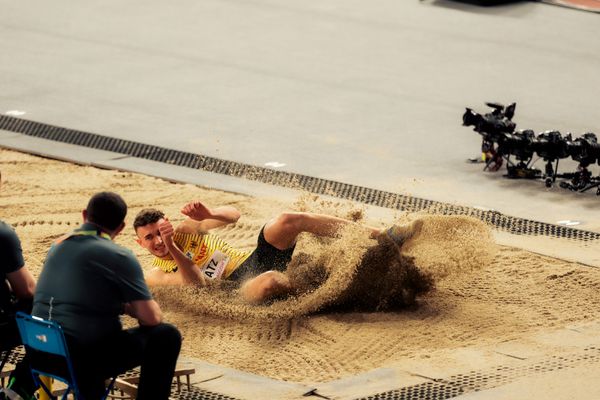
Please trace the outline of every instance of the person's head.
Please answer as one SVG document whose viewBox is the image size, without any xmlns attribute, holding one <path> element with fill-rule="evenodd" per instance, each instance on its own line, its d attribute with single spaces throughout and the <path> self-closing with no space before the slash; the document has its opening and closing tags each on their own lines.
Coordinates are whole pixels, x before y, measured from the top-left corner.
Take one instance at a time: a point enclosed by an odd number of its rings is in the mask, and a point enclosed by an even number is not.
<svg viewBox="0 0 600 400">
<path fill-rule="evenodd" d="M 127 213 L 127 205 L 120 195 L 112 192 L 100 192 L 91 197 L 86 208 L 83 212 L 84 221 L 92 223 L 98 226 L 107 233 L 114 237 L 122 230 L 125 225 L 124 219 Z"/>
<path fill-rule="evenodd" d="M 161 237 L 159 229 L 159 224 L 164 218 L 164 213 L 159 210 L 151 208 L 141 210 L 136 216 L 133 225 L 138 238 L 136 240 L 139 245 L 146 249 L 152 254 L 157 257 L 163 257 L 168 256 L 169 252 Z"/>
</svg>

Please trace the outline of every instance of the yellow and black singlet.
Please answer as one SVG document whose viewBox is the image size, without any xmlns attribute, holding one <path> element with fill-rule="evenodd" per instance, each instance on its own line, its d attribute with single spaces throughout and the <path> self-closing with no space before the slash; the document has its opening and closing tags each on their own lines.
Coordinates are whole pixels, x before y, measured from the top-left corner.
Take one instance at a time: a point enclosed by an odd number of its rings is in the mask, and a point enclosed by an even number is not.
<svg viewBox="0 0 600 400">
<path fill-rule="evenodd" d="M 211 279 L 216 279 L 220 278 L 225 279 L 248 258 L 252 252 L 237 250 L 214 234 L 192 234 L 176 232 L 173 236 L 174 243 L 183 251 L 183 253 L 199 267 L 206 278 Z M 174 272 L 177 270 L 177 263 L 171 258 L 164 259 L 155 257 L 152 265 L 167 273 Z"/>
</svg>

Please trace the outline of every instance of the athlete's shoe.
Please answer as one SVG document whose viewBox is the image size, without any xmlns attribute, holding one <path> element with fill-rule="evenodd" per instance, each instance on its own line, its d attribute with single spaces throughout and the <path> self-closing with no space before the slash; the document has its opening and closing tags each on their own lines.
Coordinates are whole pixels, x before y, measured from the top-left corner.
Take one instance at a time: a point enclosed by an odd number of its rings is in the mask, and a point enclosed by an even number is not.
<svg viewBox="0 0 600 400">
<path fill-rule="evenodd" d="M 396 243 L 400 247 L 409 239 L 415 235 L 421 228 L 423 223 L 419 220 L 416 220 L 406 225 L 394 225 L 386 230 L 385 234 Z"/>
</svg>

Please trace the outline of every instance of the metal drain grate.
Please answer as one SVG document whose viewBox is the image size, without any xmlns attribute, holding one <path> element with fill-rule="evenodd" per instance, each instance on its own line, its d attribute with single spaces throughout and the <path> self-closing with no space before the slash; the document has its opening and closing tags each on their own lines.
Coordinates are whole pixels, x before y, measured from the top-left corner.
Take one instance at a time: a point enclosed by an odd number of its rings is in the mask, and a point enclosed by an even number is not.
<svg viewBox="0 0 600 400">
<path fill-rule="evenodd" d="M 6 361 L 11 364 L 15 365 L 24 358 L 25 354 L 25 350 L 23 346 L 22 345 L 14 348 L 13 349 L 0 352 L 0 360 L 3 360 L 6 355 L 7 351 L 8 353 L 8 357 Z"/>
<path fill-rule="evenodd" d="M 425 383 L 403 388 L 396 390 L 362 398 L 359 400 L 443 400 L 452 398 L 460 395 L 465 392 L 459 387 L 454 387 L 435 382 L 427 382 Z"/>
<path fill-rule="evenodd" d="M 182 384 L 181 389 L 178 393 L 177 389 L 177 385 L 174 381 L 172 388 L 170 399 L 175 400 L 175 399 L 184 400 L 240 400 L 226 395 L 205 390 L 193 386 L 188 390 L 187 385 Z M 11 350 L 8 350 L 9 354 L 7 362 L 13 365 L 15 365 L 25 357 L 25 350 L 23 346 L 19 346 Z M 138 377 L 140 373 L 139 368 L 135 368 L 120 375 L 121 378 Z M 0 361 L 4 358 L 6 352 L 2 351 L 0 354 Z M 0 386 L 5 383 L 4 381 Z"/>
<path fill-rule="evenodd" d="M 200 389 L 192 386 L 192 389 L 182 388 L 181 392 L 176 392 L 172 391 L 171 397 L 172 399 L 187 400 L 238 400 L 238 399 L 225 395 Z"/>
<path fill-rule="evenodd" d="M 246 179 L 279 186 L 303 190 L 316 194 L 327 195 L 372 205 L 411 212 L 422 211 L 446 215 L 463 215 L 475 217 L 492 225 L 501 230 L 520 235 L 542 235 L 583 241 L 600 240 L 599 233 L 509 216 L 493 211 L 486 211 L 429 200 L 310 176 L 282 171 L 186 152 L 70 129 L 3 115 L 0 118 L 0 129 L 24 134 L 30 136 L 102 150 L 139 158 Z"/>
<path fill-rule="evenodd" d="M 182 384 L 180 391 L 177 391 L 177 384 L 173 381 L 170 399 L 173 400 L 179 399 L 180 400 L 240 400 L 223 394 L 222 394 L 205 390 L 194 386 L 188 389 L 187 384 Z M 139 377 L 140 373 L 139 367 L 130 370 L 119 376 L 123 378 Z"/>
<path fill-rule="evenodd" d="M 507 384 L 521 378 L 574 367 L 580 364 L 587 365 L 600 362 L 600 348 L 594 347 L 587 347 L 582 352 L 567 356 L 553 356 L 547 359 L 532 364 L 513 367 L 501 366 L 485 371 L 472 371 L 466 374 L 458 374 L 445 379 L 432 379 L 432 381 L 357 399 L 358 400 L 443 400 L 452 398 L 462 394 L 489 389 Z"/>
</svg>

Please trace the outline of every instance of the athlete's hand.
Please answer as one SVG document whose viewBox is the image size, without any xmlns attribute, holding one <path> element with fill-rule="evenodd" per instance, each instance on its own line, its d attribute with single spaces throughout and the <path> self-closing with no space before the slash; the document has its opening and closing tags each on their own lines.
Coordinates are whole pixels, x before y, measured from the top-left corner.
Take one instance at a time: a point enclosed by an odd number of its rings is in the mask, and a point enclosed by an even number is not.
<svg viewBox="0 0 600 400">
<path fill-rule="evenodd" d="M 167 247 L 174 245 L 173 238 L 174 230 L 173 226 L 170 221 L 166 218 L 159 221 L 158 226 L 161 237 L 162 240 Z"/>
<path fill-rule="evenodd" d="M 196 221 L 201 221 L 214 218 L 213 212 L 200 201 L 194 201 L 187 204 L 181 209 L 181 213 Z"/>
</svg>

